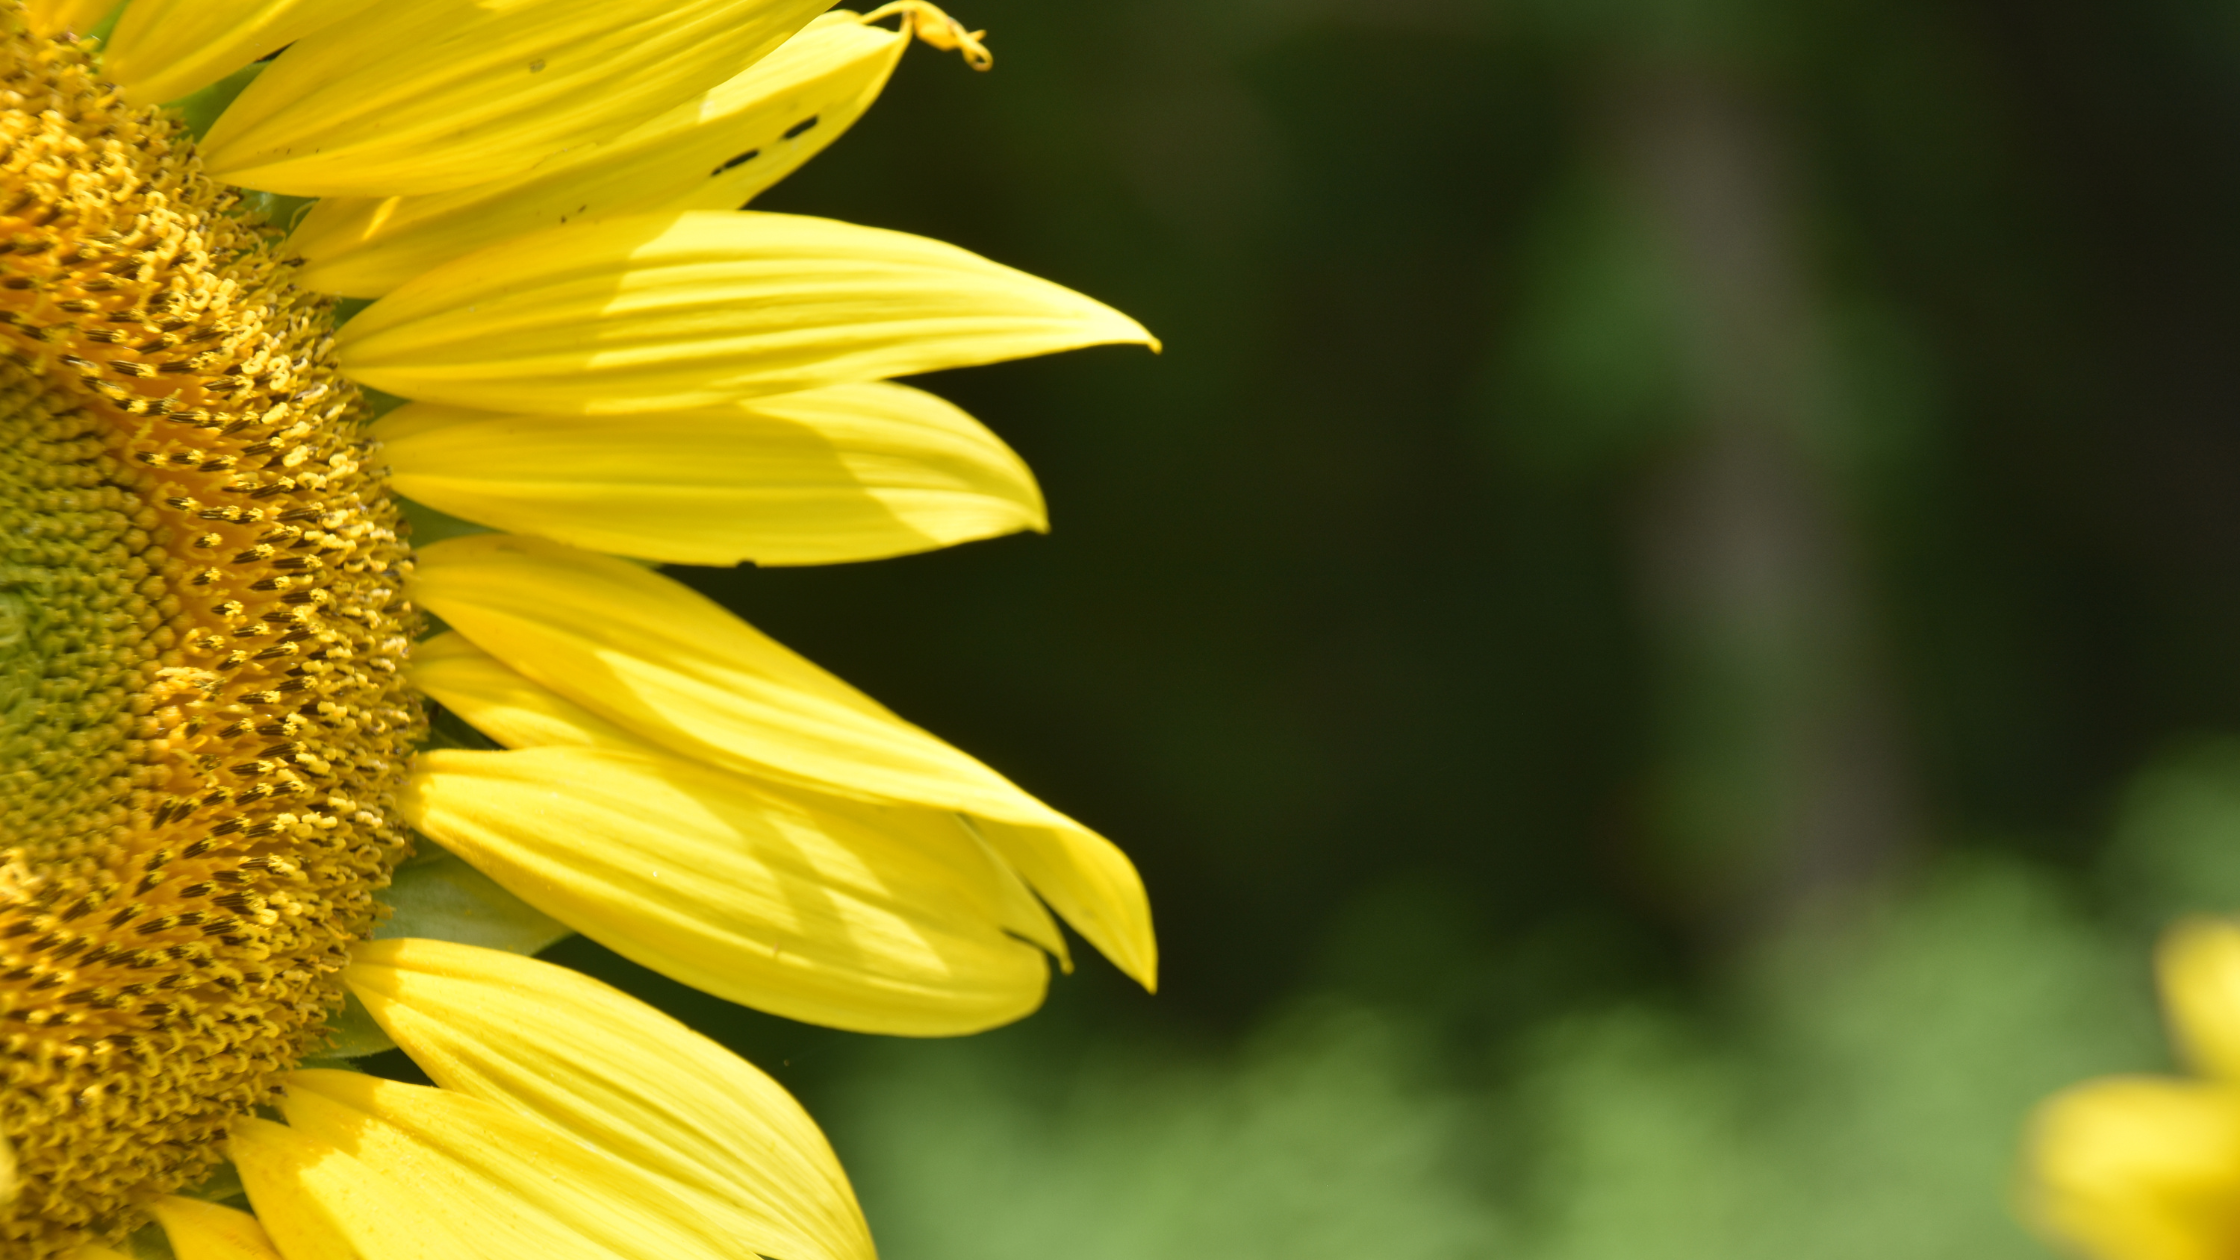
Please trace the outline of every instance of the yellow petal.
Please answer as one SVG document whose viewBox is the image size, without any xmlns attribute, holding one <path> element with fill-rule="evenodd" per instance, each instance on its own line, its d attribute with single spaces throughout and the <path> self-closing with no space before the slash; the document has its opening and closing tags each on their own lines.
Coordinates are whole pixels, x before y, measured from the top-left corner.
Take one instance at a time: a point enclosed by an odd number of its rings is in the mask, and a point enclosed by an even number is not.
<svg viewBox="0 0 2240 1260">
<path fill-rule="evenodd" d="M 774 48 L 828 5 L 828 0 L 390 0 L 358 19 L 327 26 L 296 43 L 244 91 L 207 134 L 200 151 L 213 175 L 228 182 L 294 196 L 381 196 L 435 193 L 522 173 L 557 152 L 607 141 L 722 82 Z"/>
<path fill-rule="evenodd" d="M 149 104 L 176 100 L 367 6 L 372 0 L 133 0 L 103 50 L 103 72 L 134 101 Z"/>
<path fill-rule="evenodd" d="M 261 1225 L 287 1260 L 484 1260 L 490 1253 L 466 1245 L 442 1222 L 423 1210 L 420 1187 L 405 1188 L 331 1143 L 267 1120 L 247 1117 L 234 1123 L 228 1148 Z"/>
<path fill-rule="evenodd" d="M 1058 914 L 1121 970 L 1151 991 L 1157 987 L 1158 955 L 1149 902 L 1139 874 L 1122 851 L 1104 837 L 1077 824 L 1060 827 L 1032 827 L 983 818 L 972 821 L 977 832 Z"/>
<path fill-rule="evenodd" d="M 166 1196 L 153 1201 L 148 1207 L 162 1227 L 178 1260 L 282 1260 L 264 1229 L 253 1216 L 212 1203 L 176 1196 Z"/>
<path fill-rule="evenodd" d="M 971 815 L 1004 858 L 1093 944 L 1147 988 L 1156 983 L 1156 956 L 1147 901 L 1131 865 L 1109 842 L 1022 792 L 990 770 L 907 723 L 680 584 L 626 563 L 534 539 L 486 534 L 443 542 L 420 552 L 414 596 L 491 656 L 605 724 L 605 732 L 586 730 L 582 719 L 496 680 L 502 696 L 485 719 L 466 706 L 461 715 L 498 740 L 514 742 L 507 729 L 577 729 L 550 742 L 611 744 L 615 727 L 637 740 L 760 780 L 869 801 L 907 804 Z M 426 685 L 446 702 L 446 683 L 424 659 Z"/>
<path fill-rule="evenodd" d="M 436 1225 L 451 1236 L 475 1240 L 479 1257 L 529 1257 L 541 1260 L 710 1260 L 738 1258 L 743 1250 L 722 1235 L 729 1221 L 696 1215 L 688 1202 L 640 1171 L 585 1144 L 580 1138 L 501 1106 L 458 1094 L 344 1071 L 300 1070 L 287 1077 L 280 1106 L 291 1132 L 342 1153 L 412 1193 L 412 1223 Z"/>
<path fill-rule="evenodd" d="M 983 765 L 895 715 L 680 583 L 634 565 L 543 540 L 510 535 L 479 535 L 443 541 L 419 552 L 412 597 L 486 651 L 535 681 L 659 747 L 745 774 L 866 800 L 907 802 L 1034 825 L 1065 826 L 1069 821 Z"/>
<path fill-rule="evenodd" d="M 875 100 L 910 39 L 908 34 L 865 24 L 853 13 L 824 14 L 764 59 L 722 84 L 602 145 L 571 150 L 525 174 L 428 196 L 321 200 L 292 235 L 286 249 L 309 262 L 296 278 L 307 287 L 352 296 L 377 297 L 436 265 L 533 230 L 654 210 L 736 209 L 835 141 Z"/>
<path fill-rule="evenodd" d="M 760 1253 L 792 1260 L 871 1260 L 872 1242 L 844 1173 L 815 1123 L 779 1085 L 736 1055 L 626 994 L 569 970 L 495 951 L 425 939 L 360 944 L 343 978 L 398 1044 L 443 1088 L 528 1114 L 659 1177 L 695 1200 L 697 1210 L 732 1213 L 743 1221 L 738 1237 Z"/>
<path fill-rule="evenodd" d="M 25 22 L 34 34 L 44 37 L 53 37 L 66 32 L 82 36 L 109 14 L 123 0 L 26 0 L 24 11 Z"/>
<path fill-rule="evenodd" d="M 409 676 L 413 686 L 454 712 L 484 734 L 510 748 L 553 746 L 591 746 L 643 752 L 654 746 L 531 681 L 453 631 L 440 634 L 415 647 Z"/>
<path fill-rule="evenodd" d="M 487 736 L 509 748 L 594 747 L 651 755 L 660 749 L 521 675 L 455 632 L 446 632 L 416 647 L 411 676 L 413 685 Z M 1071 963 L 1066 943 L 1039 903 L 1014 879 L 1001 879 L 996 890 L 1005 904 L 994 916 L 1001 927 L 1050 953 L 1070 972 Z M 1035 853 L 1045 864 L 1057 866 L 1061 891 L 1112 918 L 1095 898 L 1106 890 L 1106 882 L 1066 869 L 1064 855 L 1054 860 Z M 949 814 L 936 818 L 907 817 L 906 832 L 931 828 L 944 848 L 954 838 L 949 821 L 964 816 Z M 1139 901 L 1142 895 L 1140 882 L 1113 877 L 1085 857 L 1082 863 L 1114 885 L 1132 886 Z M 1139 915 L 1148 949 L 1148 907 Z M 785 796 L 784 790 L 758 783 L 755 790 Z M 1004 867 L 1018 869 L 991 846 L 990 851 Z M 992 824 L 974 823 L 967 829 L 974 835 Z M 1136 922 L 1122 913 L 1118 921 Z M 1125 867 L 1126 858 L 1111 853 Z M 1091 836 L 1109 850 L 1111 845 Z"/>
<path fill-rule="evenodd" d="M 87 1243 L 67 1254 L 67 1260 L 135 1260 L 112 1249 L 98 1244 Z"/>
<path fill-rule="evenodd" d="M 821 807 L 759 791 L 742 778 L 673 757 L 577 746 L 509 752 L 432 751 L 422 755 L 398 805 L 414 826 L 542 911 L 640 963 L 707 992 L 787 1017 L 859 1031 L 922 1036 L 964 1034 L 1015 1020 L 1039 1006 L 1048 978 L 1042 953 L 1006 931 L 1024 896 L 1013 875 L 952 816 L 833 800 Z"/>
<path fill-rule="evenodd" d="M 2177 1041 L 2192 1064 L 2203 1073 L 2240 1083 L 2240 926 L 2224 920 L 2198 919 L 2176 925 L 2166 936 L 2157 958 L 2164 1004 Z"/>
<path fill-rule="evenodd" d="M 858 561 L 919 552 L 1046 525 L 1041 495 L 1025 462 L 968 414 L 932 395 L 900 385 L 867 382 L 692 411 L 610 416 L 509 415 L 416 403 L 392 414 L 375 428 L 398 492 L 457 517 L 593 549 L 672 563 L 792 565 Z"/>
<path fill-rule="evenodd" d="M 343 369 L 362 384 L 420 400 L 502 411 L 605 413 L 681 409 L 1117 342 L 1155 343 L 1135 321 L 1074 292 L 926 238 L 814 218 L 753 212 L 692 211 L 549 229 L 482 250 L 423 274 L 359 314 L 337 335 Z"/>
<path fill-rule="evenodd" d="M 2029 1152 L 2031 1208 L 2040 1224 L 2101 1260 L 2227 1260 L 2240 1252 L 2240 1091 L 2218 1085 L 2150 1078 L 2115 1078 L 2092 1082 L 2055 1097 L 2039 1110 Z"/>
</svg>

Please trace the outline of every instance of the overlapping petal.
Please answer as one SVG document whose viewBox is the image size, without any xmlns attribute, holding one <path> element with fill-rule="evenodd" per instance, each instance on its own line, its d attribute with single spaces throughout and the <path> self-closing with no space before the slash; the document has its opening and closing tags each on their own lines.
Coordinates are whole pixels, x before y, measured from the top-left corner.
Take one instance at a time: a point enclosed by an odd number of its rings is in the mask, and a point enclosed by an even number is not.
<svg viewBox="0 0 2240 1260">
<path fill-rule="evenodd" d="M 1039 1006 L 1048 978 L 1042 951 L 1020 939 L 1034 931 L 1032 903 L 1012 873 L 952 816 L 836 800 L 819 804 L 758 791 L 739 777 L 670 756 L 588 748 L 552 747 L 512 752 L 432 751 L 424 755 L 398 805 L 415 826 L 541 910 L 626 956 L 704 991 L 789 1017 L 853 1030 L 904 1035 L 955 1035 L 1010 1022 Z"/>
<path fill-rule="evenodd" d="M 1018 457 L 963 411 L 885 378 L 1118 341 L 1157 345 L 1138 323 L 1088 298 L 942 243 L 818 219 L 730 211 L 844 132 L 878 94 L 913 31 L 986 67 L 977 36 L 924 3 L 890 5 L 898 32 L 833 13 L 781 48 L 828 0 L 136 0 L 106 44 L 108 72 L 139 102 L 179 98 L 283 47 L 205 136 L 204 163 L 222 180 L 328 199 L 295 234 L 308 286 L 383 299 L 340 336 L 352 376 L 420 400 L 380 425 L 403 490 L 440 509 L 534 537 L 472 538 L 426 551 L 414 595 L 458 628 L 421 651 L 414 680 L 509 750 L 423 753 L 401 808 L 419 827 L 547 914 L 704 991 L 817 1023 L 911 1036 L 972 1032 L 1033 1010 L 1065 941 L 1029 885 L 1147 986 L 1157 967 L 1141 880 L 1111 844 L 672 581 L 577 547 L 672 562 L 806 564 L 898 555 L 1045 524 L 1039 489 Z M 290 1076 L 280 1122 L 242 1117 L 228 1146 L 259 1217 L 176 1196 L 150 1204 L 181 1260 L 450 1260 L 503 1254 L 570 1260 L 710 1260 L 754 1251 L 777 1260 L 872 1260 L 868 1231 L 830 1148 L 790 1096 L 747 1064 L 625 995 L 550 965 L 458 943 L 393 939 L 358 947 L 351 991 L 444 1088 L 310 1069 Z M 117 0 L 29 0 L 35 27 L 84 33 Z M 530 949 L 559 929 L 522 907 L 486 941 Z"/>
<path fill-rule="evenodd" d="M 177 1260 L 282 1260 L 261 1224 L 248 1214 L 208 1202 L 176 1196 L 165 1196 L 150 1203 L 150 1211 L 161 1225 Z"/>
<path fill-rule="evenodd" d="M 1121 970 L 1149 990 L 1157 988 L 1158 954 L 1148 898 L 1135 866 L 1118 847 L 1104 837 L 1077 824 L 1058 826 L 1028 826 L 996 819 L 975 818 L 972 826 L 1059 915 Z"/>
<path fill-rule="evenodd" d="M 691 1200 L 696 1211 L 730 1216 L 740 1222 L 736 1236 L 762 1254 L 797 1260 L 871 1260 L 872 1242 L 846 1178 L 819 1129 L 782 1088 L 736 1055 L 623 993 L 561 967 L 444 942 L 411 940 L 359 945 L 344 979 L 381 1023 L 441 1087 L 544 1120 L 664 1180 Z"/>
<path fill-rule="evenodd" d="M 471 1239 L 476 1256 L 540 1257 L 544 1260 L 631 1260 L 655 1256 L 668 1260 L 736 1260 L 742 1248 L 725 1234 L 731 1220 L 694 1213 L 693 1204 L 650 1175 L 550 1125 L 505 1107 L 448 1090 L 404 1084 L 352 1072 L 306 1069 L 290 1075 L 280 1106 L 287 1140 L 347 1158 L 363 1179 L 410 1192 L 409 1224 L 438 1238 Z M 366 1215 L 381 1206 L 307 1178 L 290 1198 L 309 1200 L 355 1236 L 386 1228 Z M 266 1197 L 244 1165 L 243 1176 L 261 1218 L 266 1212 Z M 238 1127 L 234 1146 L 244 1146 L 244 1130 L 278 1144 L 263 1122 Z M 294 1260 L 297 1243 L 273 1229 L 276 1242 Z"/>
<path fill-rule="evenodd" d="M 676 563 L 792 565 L 857 561 L 911 553 L 1047 525 L 1040 492 L 1023 460 L 971 416 L 931 394 L 899 385 L 867 382 L 698 410 L 612 417 L 502 414 L 413 403 L 375 426 L 398 491 L 455 516 L 601 551 Z"/>
<path fill-rule="evenodd" d="M 424 643 L 411 665 L 413 685 L 510 750 L 565 746 L 652 754 L 652 744 L 527 678 L 453 631 Z M 1130 952 L 1149 945 L 1149 918 L 1141 919 L 1140 941 L 1130 933 L 1129 907 L 1147 911 L 1135 872 L 1118 847 L 1082 831 L 1103 849 L 1081 845 L 1065 834 L 1047 834 L 964 819 L 960 814 L 940 814 L 934 818 L 907 818 L 907 830 L 933 830 L 942 846 L 953 840 L 949 821 L 957 821 L 982 838 L 1003 862 L 1042 891 L 1037 875 L 1056 891 L 1050 902 L 1083 928 L 1081 932 L 1148 984 L 1156 971 L 1155 958 Z M 994 918 L 1000 928 L 1040 946 L 1072 971 L 1064 940 L 1034 899 L 1011 899 L 1019 889 L 1014 881 L 998 881 L 1002 904 Z"/>
<path fill-rule="evenodd" d="M 602 145 L 573 148 L 523 174 L 428 196 L 335 198 L 319 202 L 290 237 L 288 249 L 308 261 L 298 279 L 308 287 L 355 296 L 380 296 L 426 270 L 491 245 L 540 229 L 640 212 L 738 208 L 839 138 L 875 100 L 911 37 L 908 32 L 867 25 L 854 13 L 824 14 L 772 53 L 730 80 Z"/>
<path fill-rule="evenodd" d="M 240 1175 L 260 1224 L 288 1260 L 482 1260 L 489 1254 L 467 1244 L 443 1222 L 424 1210 L 419 1196 L 332 1143 L 270 1120 L 251 1117 L 234 1122 L 227 1152 Z"/>
<path fill-rule="evenodd" d="M 2240 1091 L 2225 1085 L 2155 1078 L 2108 1078 L 2069 1090 L 2044 1104 L 2038 1116 L 2029 1152 L 2034 1180 L 2032 1210 L 2044 1226 L 2085 1246 L 2098 1260 L 2227 1260 L 2240 1250 Z"/>
<path fill-rule="evenodd" d="M 302 196 L 385 196 L 436 193 L 520 174 L 560 151 L 607 141 L 729 79 L 829 7 L 829 0 L 384 0 L 378 21 L 332 25 L 297 42 L 240 95 L 203 140 L 202 157 L 214 176 L 243 186 Z"/>
<path fill-rule="evenodd" d="M 747 776 L 870 801 L 901 803 L 971 814 L 989 843 L 1102 952 L 1147 987 L 1156 983 L 1156 952 L 1147 899 L 1133 865 L 1107 841 L 1019 790 L 990 769 L 907 723 L 682 585 L 632 565 L 534 538 L 479 536 L 443 542 L 422 552 L 414 596 L 499 662 L 628 736 Z M 499 738 L 506 724 L 571 726 L 565 713 L 517 689 L 489 715 L 461 707 L 462 716 Z M 422 685 L 449 704 L 440 667 L 423 664 Z"/>
<path fill-rule="evenodd" d="M 418 400 L 491 410 L 602 414 L 689 408 L 1112 343 L 1157 344 L 1137 322 L 1080 294 L 949 245 L 915 236 L 810 217 L 752 212 L 695 211 L 625 217 L 597 224 L 549 229 L 477 252 L 419 276 L 355 317 L 338 335 L 343 369 L 363 384 Z"/>
<path fill-rule="evenodd" d="M 1065 825 L 1069 821 L 986 766 L 907 722 L 680 583 L 625 562 L 538 539 L 507 534 L 452 539 L 422 550 L 411 591 L 415 599 L 479 646 L 536 682 L 666 750 L 750 775 L 866 800 L 908 802 L 1035 825 Z"/>
<path fill-rule="evenodd" d="M 132 0 L 104 48 L 103 69 L 131 99 L 147 104 L 174 100 L 221 79 L 236 70 L 366 8 L 373 0 Z"/>
<path fill-rule="evenodd" d="M 462 717 L 478 731 L 506 747 L 583 746 L 642 752 L 655 747 L 640 737 L 537 684 L 453 631 L 440 634 L 417 646 L 409 671 L 413 687 Z"/>
</svg>

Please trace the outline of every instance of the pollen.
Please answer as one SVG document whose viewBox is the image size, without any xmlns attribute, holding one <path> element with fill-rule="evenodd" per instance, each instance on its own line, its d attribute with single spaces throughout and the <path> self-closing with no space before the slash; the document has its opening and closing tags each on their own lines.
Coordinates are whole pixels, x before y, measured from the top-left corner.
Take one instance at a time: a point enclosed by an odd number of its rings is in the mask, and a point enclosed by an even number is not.
<svg viewBox="0 0 2240 1260">
<path fill-rule="evenodd" d="M 292 286 L 269 229 L 205 174 L 176 126 L 104 87 L 81 47 L 3 32 L 0 39 L 0 516 L 0 1132 L 18 1159 L 18 1193 L 0 1212 L 0 1254 L 41 1260 L 132 1229 L 146 1200 L 206 1178 L 231 1121 L 276 1097 L 276 1079 L 319 1045 L 349 944 L 369 934 L 390 869 L 409 844 L 389 805 L 421 725 L 400 673 L 416 619 L 400 593 L 407 557 L 379 470 L 364 466 L 360 396 L 333 368 L 331 310 Z"/>
</svg>

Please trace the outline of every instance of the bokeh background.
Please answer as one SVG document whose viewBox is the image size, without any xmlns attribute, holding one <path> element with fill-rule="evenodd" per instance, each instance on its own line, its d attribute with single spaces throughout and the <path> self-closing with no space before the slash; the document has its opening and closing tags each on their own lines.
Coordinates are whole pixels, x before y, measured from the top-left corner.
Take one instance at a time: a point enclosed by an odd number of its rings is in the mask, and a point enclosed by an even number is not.
<svg viewBox="0 0 2240 1260">
<path fill-rule="evenodd" d="M 757 204 L 931 234 L 1082 289 L 1143 318 L 1167 351 L 1102 350 L 930 380 L 1015 444 L 1042 476 L 1055 532 L 857 567 L 686 574 L 768 631 L 1122 843 L 1150 884 L 1165 954 L 1162 992 L 1142 995 L 1088 951 L 1033 1020 L 962 1042 L 885 1041 L 794 1026 L 698 997 L 574 940 L 554 952 L 651 997 L 778 1074 L 832 1130 L 889 1260 L 1352 1260 L 1872 1260 L 2046 1256 L 2013 1215 L 2015 1143 L 2032 1100 L 2085 1074 L 2165 1068 L 2148 967 L 2155 929 L 2175 914 L 2240 906 L 2240 675 L 2240 8 L 2199 0 L 955 0 L 998 55 L 991 76 L 921 48 L 851 137 Z"/>
</svg>

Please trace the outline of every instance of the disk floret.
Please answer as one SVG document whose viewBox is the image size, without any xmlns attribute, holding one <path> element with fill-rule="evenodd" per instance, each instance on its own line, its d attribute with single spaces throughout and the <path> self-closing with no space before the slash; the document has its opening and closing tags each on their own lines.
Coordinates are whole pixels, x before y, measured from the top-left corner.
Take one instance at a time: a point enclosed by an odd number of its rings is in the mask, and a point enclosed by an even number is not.
<svg viewBox="0 0 2240 1260">
<path fill-rule="evenodd" d="M 361 464 L 360 395 L 332 369 L 330 310 L 292 287 L 265 228 L 203 174 L 174 125 L 103 87 L 80 49 L 14 33 L 0 45 L 0 549 L 0 1123 L 21 1167 L 17 1200 L 0 1213 L 0 1253 L 43 1258 L 132 1226 L 140 1203 L 206 1176 L 228 1124 L 274 1096 L 276 1079 L 318 1043 L 349 943 L 370 931 L 378 891 L 408 844 L 389 807 L 421 722 L 400 678 L 414 617 L 399 593 L 407 556 L 380 476 Z"/>
</svg>

